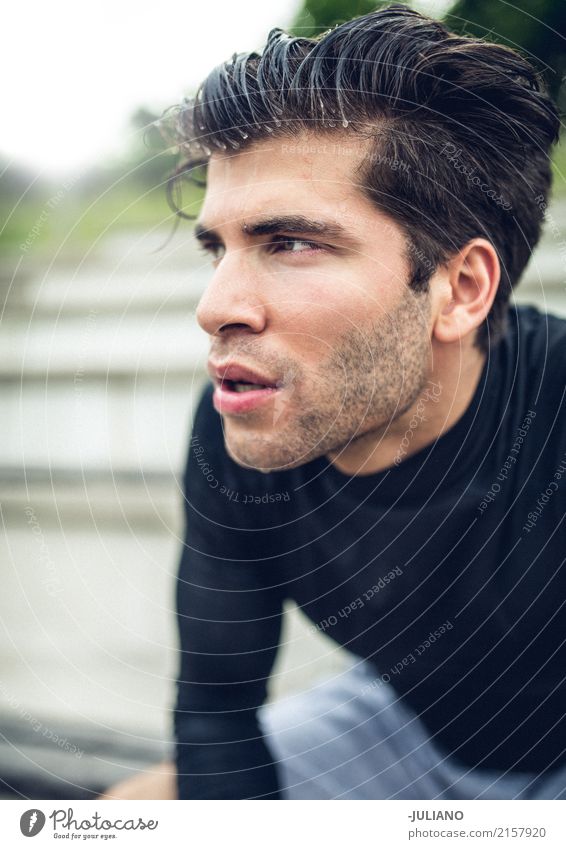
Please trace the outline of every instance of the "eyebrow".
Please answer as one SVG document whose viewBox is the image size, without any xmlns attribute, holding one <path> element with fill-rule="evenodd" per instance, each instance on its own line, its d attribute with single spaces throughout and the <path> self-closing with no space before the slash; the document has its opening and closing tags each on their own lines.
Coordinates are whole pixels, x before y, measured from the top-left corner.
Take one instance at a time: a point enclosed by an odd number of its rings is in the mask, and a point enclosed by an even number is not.
<svg viewBox="0 0 566 849">
<path fill-rule="evenodd" d="M 249 224 L 244 223 L 241 228 L 242 233 L 247 236 L 252 237 L 275 234 L 280 232 L 321 236 L 332 239 L 340 239 L 346 242 L 353 243 L 357 240 L 342 226 L 333 222 L 315 220 L 302 216 L 271 216 Z M 195 225 L 194 232 L 195 238 L 200 241 L 221 241 L 219 234 L 212 228 L 207 227 L 203 222 L 199 222 Z"/>
</svg>

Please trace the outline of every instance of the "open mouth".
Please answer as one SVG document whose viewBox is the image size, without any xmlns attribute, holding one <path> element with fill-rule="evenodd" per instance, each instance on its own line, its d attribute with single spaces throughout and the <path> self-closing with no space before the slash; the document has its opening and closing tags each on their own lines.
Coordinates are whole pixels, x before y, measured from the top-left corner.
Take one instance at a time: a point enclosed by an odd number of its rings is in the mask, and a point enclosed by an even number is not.
<svg viewBox="0 0 566 849">
<path fill-rule="evenodd" d="M 237 415 L 250 413 L 263 405 L 271 403 L 273 399 L 284 387 L 284 380 L 277 378 L 271 380 L 259 371 L 234 362 L 229 364 L 217 365 L 209 361 L 209 372 L 216 386 L 214 394 L 214 406 L 218 412 Z"/>
<path fill-rule="evenodd" d="M 237 381 L 224 379 L 221 382 L 221 388 L 227 392 L 242 393 L 257 390 L 275 389 L 276 387 L 272 385 L 253 383 L 241 380 Z"/>
</svg>

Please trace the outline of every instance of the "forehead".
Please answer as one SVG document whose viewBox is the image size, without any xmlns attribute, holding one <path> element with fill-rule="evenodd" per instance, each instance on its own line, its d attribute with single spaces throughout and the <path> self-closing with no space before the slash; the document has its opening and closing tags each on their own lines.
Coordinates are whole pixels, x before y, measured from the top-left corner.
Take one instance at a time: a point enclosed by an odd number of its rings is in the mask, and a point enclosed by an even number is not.
<svg viewBox="0 0 566 849">
<path fill-rule="evenodd" d="M 255 142 L 240 151 L 227 154 L 213 153 L 208 166 L 207 187 L 201 218 L 212 226 L 254 214 L 298 211 L 326 213 L 337 220 L 349 215 L 354 222 L 360 216 L 379 216 L 378 211 L 360 191 L 358 169 L 368 151 L 369 142 L 361 137 L 308 133 L 304 133 L 292 139 L 277 137 Z"/>
</svg>

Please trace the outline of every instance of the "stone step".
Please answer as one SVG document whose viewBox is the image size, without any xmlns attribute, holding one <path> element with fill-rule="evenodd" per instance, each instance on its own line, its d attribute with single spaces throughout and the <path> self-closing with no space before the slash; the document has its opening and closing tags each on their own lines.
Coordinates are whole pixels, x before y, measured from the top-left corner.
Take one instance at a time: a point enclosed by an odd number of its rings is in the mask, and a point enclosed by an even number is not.
<svg viewBox="0 0 566 849">
<path fill-rule="evenodd" d="M 179 310 L 176 315 L 160 318 L 159 314 L 148 313 L 127 317 L 111 314 L 101 316 L 94 313 L 72 318 L 13 319 L 3 322 L 0 337 L 0 379 L 31 379 L 39 377 L 51 380 L 68 377 L 76 386 L 86 377 L 90 375 L 105 379 L 120 378 L 125 375 L 142 376 L 175 374 L 190 375 L 192 369 L 202 373 L 205 367 L 208 349 L 207 335 L 198 327 L 192 310 Z"/>
<path fill-rule="evenodd" d="M 177 472 L 186 456 L 191 414 L 201 393 L 205 379 L 200 372 L 183 377 L 167 374 L 150 382 L 140 382 L 133 376 L 107 382 L 102 378 L 83 377 L 80 382 L 43 380 L 10 382 L 2 388 L 3 404 L 3 437 L 0 443 L 0 466 L 12 468 L 57 468 L 89 472 L 103 469 Z"/>
</svg>

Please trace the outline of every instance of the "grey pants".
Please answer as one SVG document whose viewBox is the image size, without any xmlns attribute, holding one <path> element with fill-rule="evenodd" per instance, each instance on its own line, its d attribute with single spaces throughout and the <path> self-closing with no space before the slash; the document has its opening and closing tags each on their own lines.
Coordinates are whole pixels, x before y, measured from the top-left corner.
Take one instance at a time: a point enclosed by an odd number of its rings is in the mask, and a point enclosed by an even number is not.
<svg viewBox="0 0 566 849">
<path fill-rule="evenodd" d="M 442 754 L 428 736 L 422 721 L 401 703 L 391 685 L 371 686 L 377 677 L 375 667 L 351 654 L 354 659 L 345 672 L 314 685 L 311 689 L 264 705 L 259 709 L 259 721 L 276 764 L 284 799 L 347 799 L 367 800 L 390 799 L 421 800 L 448 799 L 458 800 L 566 799 L 566 768 L 543 776 L 515 772 L 501 773 L 479 769 L 469 769 Z"/>
</svg>

